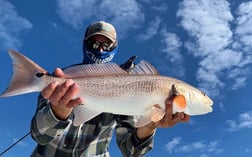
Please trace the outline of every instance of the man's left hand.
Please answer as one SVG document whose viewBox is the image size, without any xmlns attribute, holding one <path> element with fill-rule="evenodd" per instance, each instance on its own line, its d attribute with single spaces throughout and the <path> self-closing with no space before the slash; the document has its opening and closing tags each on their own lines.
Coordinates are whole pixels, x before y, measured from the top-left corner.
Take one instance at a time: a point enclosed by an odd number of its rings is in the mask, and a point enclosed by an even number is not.
<svg viewBox="0 0 252 157">
<path fill-rule="evenodd" d="M 156 122 L 152 122 L 144 126 L 137 129 L 137 137 L 142 140 L 150 136 L 154 133 L 156 128 L 163 128 L 172 127 L 178 123 L 183 122 L 188 122 L 190 118 L 190 116 L 182 112 L 180 112 L 173 114 L 173 108 L 172 101 L 173 99 L 171 98 L 166 100 L 166 111 L 165 115 L 160 121 Z"/>
</svg>

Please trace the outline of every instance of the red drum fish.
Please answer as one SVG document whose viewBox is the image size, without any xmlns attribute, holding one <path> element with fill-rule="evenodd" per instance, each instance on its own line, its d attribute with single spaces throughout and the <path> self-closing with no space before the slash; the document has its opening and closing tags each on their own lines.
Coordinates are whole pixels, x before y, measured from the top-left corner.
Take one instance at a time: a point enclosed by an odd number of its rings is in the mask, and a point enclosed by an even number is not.
<svg viewBox="0 0 252 157">
<path fill-rule="evenodd" d="M 1 97 L 6 97 L 34 92 L 40 92 L 49 84 L 53 81 L 64 82 L 68 79 L 74 80 L 80 87 L 80 91 L 76 97 L 83 97 L 85 101 L 83 105 L 80 105 L 74 108 L 74 116 L 75 118 L 73 123 L 77 126 L 88 121 L 103 112 L 113 113 L 114 114 L 135 116 L 136 118 L 135 127 L 140 127 L 152 122 L 156 122 L 163 118 L 165 114 L 165 102 L 168 97 L 175 95 L 173 102 L 173 113 L 180 112 L 190 115 L 200 115 L 212 112 L 213 101 L 202 91 L 178 79 L 160 75 L 154 67 L 148 61 L 142 61 L 135 66 L 135 68 L 128 72 L 124 71 L 120 66 L 114 63 L 100 64 L 77 65 L 68 68 L 64 71 L 67 76 L 66 78 L 59 78 L 51 75 L 45 70 L 28 58 L 15 51 L 12 50 L 8 51 L 13 63 L 13 75 L 8 87 L 0 96 Z"/>
</svg>

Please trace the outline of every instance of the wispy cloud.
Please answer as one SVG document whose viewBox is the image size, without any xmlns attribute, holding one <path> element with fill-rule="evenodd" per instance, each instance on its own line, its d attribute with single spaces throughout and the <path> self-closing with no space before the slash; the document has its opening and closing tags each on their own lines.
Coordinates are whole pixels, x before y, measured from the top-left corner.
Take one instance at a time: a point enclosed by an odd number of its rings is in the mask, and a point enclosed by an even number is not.
<svg viewBox="0 0 252 157">
<path fill-rule="evenodd" d="M 25 18 L 20 16 L 16 11 L 13 5 L 7 1 L 5 0 L 0 0 L 0 7 L 1 5 L 0 14 L 0 45 L 1 49 L 5 50 L 10 48 L 15 49 L 17 49 L 21 47 L 22 43 L 22 41 L 18 38 L 21 32 L 32 28 L 32 24 Z"/>
<path fill-rule="evenodd" d="M 165 30 L 163 30 L 162 33 L 163 38 L 162 38 L 161 42 L 164 46 L 161 51 L 166 53 L 166 58 L 170 60 L 170 62 L 175 63 L 181 63 L 183 59 L 183 58 L 180 52 L 180 49 L 182 45 L 182 42 L 181 42 L 179 37 L 175 34 L 170 32 L 168 32 Z"/>
<path fill-rule="evenodd" d="M 159 12 L 166 12 L 168 10 L 167 3 L 165 2 L 162 4 L 157 3 L 159 4 L 155 6 L 156 5 L 152 6 L 151 5 L 151 9 L 152 9 Z"/>
<path fill-rule="evenodd" d="M 171 154 L 176 147 L 176 146 L 180 144 L 181 138 L 182 137 L 176 137 L 174 138 L 169 142 L 165 145 L 165 149 Z"/>
<path fill-rule="evenodd" d="M 228 77 L 233 79 L 234 80 L 234 84 L 231 89 L 237 89 L 246 85 L 247 77 L 248 73 L 249 75 L 251 70 L 248 65 L 251 65 L 252 61 L 252 44 L 251 46 L 252 40 L 252 26 L 251 28 L 252 22 L 252 11 L 251 13 L 252 7 L 252 1 L 248 1 L 248 2 L 241 3 L 237 10 L 237 17 L 235 21 L 236 27 L 234 31 L 234 37 L 235 41 L 232 44 L 232 48 L 237 51 L 240 52 L 241 58 L 240 64 L 237 64 L 238 68 L 232 69 L 232 70 L 228 76 Z"/>
<path fill-rule="evenodd" d="M 228 126 L 227 131 L 232 131 L 230 132 L 238 131 L 244 129 L 251 129 L 252 127 L 252 111 L 250 111 L 240 114 L 236 120 L 227 120 L 226 123 Z"/>
<path fill-rule="evenodd" d="M 241 49 L 245 52 L 250 51 L 252 47 L 251 42 L 252 44 L 252 26 L 251 28 L 252 22 L 252 11 L 251 13 L 252 7 L 252 1 L 248 1 L 248 2 L 241 3 L 238 9 L 237 8 L 237 12 L 238 18 L 237 16 L 236 22 L 237 26 L 235 31 L 235 35 L 237 35 L 238 41 L 239 41 L 241 45 L 240 45 L 239 49 Z"/>
<path fill-rule="evenodd" d="M 206 148 L 206 144 L 205 144 L 201 142 L 194 142 L 192 143 L 191 143 L 187 145 L 183 145 L 177 148 L 179 149 L 175 150 L 178 152 L 190 152 L 197 151 L 201 152 Z"/>
<path fill-rule="evenodd" d="M 153 0 L 138 0 L 138 2 L 144 3 L 148 5 L 149 7 L 150 5 L 150 9 L 158 12 L 163 12 L 167 11 L 168 7 L 168 5 L 167 1 Z"/>
<path fill-rule="evenodd" d="M 183 58 L 181 52 L 181 48 L 183 43 L 182 42 L 178 36 L 174 33 L 169 32 L 165 29 L 164 28 L 161 32 L 161 52 L 165 53 L 165 59 L 169 61 L 175 67 L 174 69 L 170 69 L 170 72 L 176 75 L 176 76 L 180 77 L 184 76 L 184 72 L 185 70 L 183 66 Z"/>
<path fill-rule="evenodd" d="M 243 34 L 252 34 L 252 28 L 246 28 L 252 19 L 252 17 L 247 13 L 240 12 L 245 8 L 238 9 L 238 15 L 237 19 L 242 18 L 242 19 L 246 18 L 246 24 L 239 24 L 242 22 L 237 22 L 237 28 L 234 35 L 231 28 L 231 22 L 234 22 L 234 18 L 229 7 L 229 3 L 225 0 L 197 0 L 187 1 L 185 0 L 180 3 L 180 7 L 176 15 L 181 18 L 181 25 L 191 37 L 191 40 L 185 44 L 187 48 L 193 56 L 201 60 L 199 63 L 199 67 L 196 75 L 199 82 L 200 87 L 206 90 L 214 96 L 219 94 L 220 90 L 227 86 L 227 82 L 232 82 L 229 84 L 233 90 L 245 85 L 247 77 L 248 67 L 252 62 L 251 58 L 252 54 L 245 53 L 243 49 L 238 48 L 240 44 L 247 44 L 241 41 L 243 40 L 236 41 L 237 37 L 234 36 L 240 36 L 240 30 L 247 29 L 246 33 L 242 30 Z M 252 36 L 247 35 L 247 40 L 252 40 Z M 251 47 L 247 47 L 247 50 L 251 50 Z M 233 48 L 235 44 L 236 48 Z"/>
<path fill-rule="evenodd" d="M 116 2 L 116 5 L 114 0 L 105 0 L 101 1 L 95 0 L 57 0 L 58 7 L 57 12 L 64 22 L 70 25 L 76 29 L 81 28 L 85 22 L 100 20 L 105 20 L 110 22 L 116 26 L 117 30 L 120 34 L 125 34 L 126 30 L 130 28 L 136 28 L 140 26 L 144 21 L 144 15 L 141 10 L 139 4 L 134 0 L 121 0 Z"/>
<path fill-rule="evenodd" d="M 141 40 L 145 41 L 150 39 L 157 34 L 160 26 L 161 20 L 159 17 L 156 17 L 149 25 L 145 31 L 145 32 L 142 33 L 138 35 L 138 39 Z"/>
<path fill-rule="evenodd" d="M 183 142 L 181 137 L 177 137 L 175 138 L 174 138 L 169 142 L 165 145 L 165 148 L 170 154 L 175 153 L 184 153 L 193 152 L 197 152 L 201 154 L 200 156 L 204 157 L 208 155 L 206 154 L 217 154 L 221 153 L 224 149 L 221 145 L 221 142 L 217 140 L 207 142 L 201 141 L 197 141 L 186 144 L 182 144 L 185 142 Z"/>
<path fill-rule="evenodd" d="M 219 106 L 220 110 L 224 112 L 226 112 L 226 110 L 225 105 L 221 102 L 220 101 Z"/>
</svg>

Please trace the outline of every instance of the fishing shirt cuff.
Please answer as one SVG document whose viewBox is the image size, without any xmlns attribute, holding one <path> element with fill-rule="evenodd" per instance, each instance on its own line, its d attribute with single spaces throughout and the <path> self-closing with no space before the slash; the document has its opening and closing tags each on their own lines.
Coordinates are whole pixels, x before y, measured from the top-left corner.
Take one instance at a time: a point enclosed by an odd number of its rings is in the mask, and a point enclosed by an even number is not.
<svg viewBox="0 0 252 157">
<path fill-rule="evenodd" d="M 146 147 L 151 146 L 152 148 L 153 142 L 153 141 L 156 130 L 155 130 L 153 134 L 146 138 L 147 139 L 142 140 L 138 138 L 136 132 L 136 128 L 135 131 L 133 133 L 132 137 L 132 141 L 135 147 Z"/>
</svg>

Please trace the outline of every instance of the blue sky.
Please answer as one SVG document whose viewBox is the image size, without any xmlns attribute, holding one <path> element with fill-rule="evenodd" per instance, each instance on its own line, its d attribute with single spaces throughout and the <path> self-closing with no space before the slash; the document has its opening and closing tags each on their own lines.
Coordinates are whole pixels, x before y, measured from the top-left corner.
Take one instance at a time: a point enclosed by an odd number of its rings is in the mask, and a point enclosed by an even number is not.
<svg viewBox="0 0 252 157">
<path fill-rule="evenodd" d="M 138 61 L 144 59 L 150 61 L 158 70 L 161 74 L 178 78 L 187 82 L 205 91 L 214 101 L 214 109 L 212 113 L 205 115 L 192 117 L 188 124 L 179 124 L 172 128 L 158 129 L 156 133 L 154 149 L 145 156 L 150 157 L 178 156 L 189 157 L 230 157 L 235 156 L 252 157 L 252 109 L 251 102 L 252 76 L 251 72 L 252 54 L 252 1 L 242 0 L 140 0 L 121 0 L 116 2 L 112 0 L 99 1 L 95 0 L 49 0 L 39 1 L 29 0 L 25 1 L 13 0 L 0 0 L 0 67 L 1 71 L 0 80 L 0 92 L 4 91 L 7 86 L 12 74 L 12 67 L 10 58 L 7 53 L 7 49 L 16 49 L 33 60 L 46 69 L 51 72 L 57 67 L 64 67 L 82 61 L 82 38 L 86 27 L 91 21 L 104 20 L 113 23 L 118 31 L 119 43 L 119 51 L 114 61 L 120 64 L 133 55 L 138 55 Z M 0 152 L 29 131 L 30 122 L 36 107 L 36 100 L 38 93 L 24 95 L 0 99 L 0 140 Z M 29 136 L 3 156 L 9 157 L 18 156 L 29 156 L 36 144 Z M 113 139 L 111 146 L 111 156 L 121 156 Z"/>
</svg>

